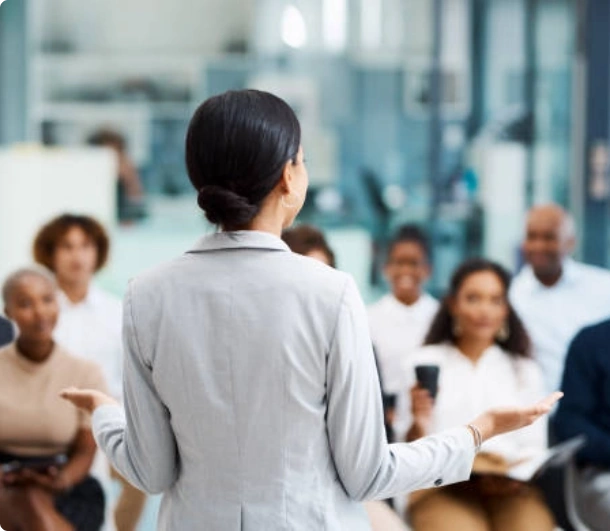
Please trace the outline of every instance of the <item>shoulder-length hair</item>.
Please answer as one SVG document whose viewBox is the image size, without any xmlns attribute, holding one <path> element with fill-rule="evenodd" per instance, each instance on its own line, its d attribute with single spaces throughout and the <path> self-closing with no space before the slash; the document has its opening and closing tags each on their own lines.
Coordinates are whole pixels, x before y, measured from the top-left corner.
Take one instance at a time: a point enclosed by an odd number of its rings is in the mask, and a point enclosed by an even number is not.
<svg viewBox="0 0 610 531">
<path fill-rule="evenodd" d="M 485 259 L 477 258 L 468 260 L 458 267 L 452 277 L 448 292 L 444 298 L 424 341 L 425 346 L 449 342 L 455 345 L 457 338 L 455 334 L 454 320 L 450 310 L 451 303 L 455 299 L 466 279 L 473 274 L 481 272 L 490 272 L 495 274 L 502 284 L 508 311 L 507 323 L 508 327 L 508 336 L 501 339 L 496 338 L 495 342 L 510 355 L 521 357 L 531 357 L 531 340 L 521 320 L 509 301 L 508 295 L 511 279 L 510 275 L 501 265 Z"/>
<path fill-rule="evenodd" d="M 62 240 L 71 229 L 75 227 L 81 229 L 84 233 L 94 244 L 97 250 L 96 273 L 107 263 L 110 247 L 110 239 L 104 227 L 95 219 L 90 216 L 66 213 L 52 219 L 40 229 L 35 238 L 33 246 L 33 255 L 36 262 L 55 273 L 55 251 Z"/>
</svg>

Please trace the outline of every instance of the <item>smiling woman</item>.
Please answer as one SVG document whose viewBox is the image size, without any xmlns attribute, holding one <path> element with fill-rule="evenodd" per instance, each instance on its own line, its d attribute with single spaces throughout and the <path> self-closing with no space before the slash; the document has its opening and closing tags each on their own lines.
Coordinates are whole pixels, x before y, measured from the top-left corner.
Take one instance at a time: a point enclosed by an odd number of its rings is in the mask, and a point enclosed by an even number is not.
<svg viewBox="0 0 610 531">
<path fill-rule="evenodd" d="M 7 315 L 18 325 L 19 334 L 15 342 L 0 350 L 0 465 L 0 524 L 9 531 L 16 529 L 97 530 L 103 521 L 104 499 L 99 483 L 87 476 L 95 453 L 95 445 L 89 426 L 89 417 L 70 408 L 59 397 L 59 391 L 68 385 L 87 385 L 100 390 L 106 389 L 100 369 L 93 363 L 72 357 L 53 341 L 53 334 L 59 311 L 55 280 L 43 269 L 29 268 L 17 271 L 8 277 L 2 290 Z"/>
<path fill-rule="evenodd" d="M 401 363 L 413 350 L 421 346 L 438 307 L 438 302 L 424 290 L 424 286 L 431 273 L 430 246 L 426 235 L 417 225 L 404 225 L 398 229 L 389 246 L 384 272 L 392 293 L 387 295 L 370 307 L 368 313 L 372 340 L 377 353 L 384 384 L 384 389 L 389 395 L 394 395 L 402 390 Z"/>
<path fill-rule="evenodd" d="M 501 266 L 483 259 L 474 259 L 464 263 L 453 275 L 449 292 L 436 315 L 426 339 L 426 346 L 415 352 L 405 365 L 407 380 L 399 403 L 395 428 L 398 435 L 411 441 L 442 430 L 457 421 L 466 421 L 479 408 L 509 404 L 513 406 L 523 405 L 544 396 L 541 371 L 530 357 L 530 342 L 522 323 L 507 299 L 510 276 Z M 539 422 L 525 429 L 485 443 L 475 461 L 471 480 L 463 484 L 445 487 L 435 492 L 419 492 L 410 497 L 409 513 L 414 531 L 455 531 L 492 528 L 498 531 L 520 529 L 553 530 L 553 519 L 541 495 L 532 484 L 510 480 L 505 474 L 510 462 L 531 457 L 546 448 L 546 422 Z M 440 371 L 437 396 L 433 397 L 417 380 L 416 368 L 422 365 L 435 365 Z"/>
<path fill-rule="evenodd" d="M 76 356 L 95 361 L 102 367 L 110 392 L 114 398 L 120 401 L 122 395 L 123 363 L 121 329 L 122 325 L 122 308 L 120 300 L 95 285 L 95 275 L 105 264 L 109 255 L 110 241 L 105 229 L 97 220 L 88 216 L 66 213 L 51 220 L 41 228 L 35 239 L 34 248 L 34 259 L 55 273 L 59 288 L 58 298 L 61 311 L 60 318 L 54 333 L 54 338 Z M 121 476 L 117 477 L 122 486 L 114 513 L 117 529 L 134 529 L 146 503 L 146 496 L 126 482 Z M 107 473 L 108 464 L 98 459 L 94 468 L 94 474 L 102 480 L 107 479 L 106 486 L 110 483 Z"/>
</svg>

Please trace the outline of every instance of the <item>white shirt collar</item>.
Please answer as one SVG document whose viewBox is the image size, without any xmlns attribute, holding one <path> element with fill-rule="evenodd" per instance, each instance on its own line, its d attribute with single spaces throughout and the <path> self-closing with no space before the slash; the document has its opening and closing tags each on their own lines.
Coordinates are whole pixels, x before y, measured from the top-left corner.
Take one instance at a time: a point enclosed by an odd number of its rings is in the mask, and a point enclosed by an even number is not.
<svg viewBox="0 0 610 531">
<path fill-rule="evenodd" d="M 58 299 L 61 307 L 72 307 L 91 306 L 95 306 L 99 303 L 102 296 L 101 291 L 95 285 L 91 284 L 84 299 L 76 303 L 72 302 L 63 290 L 59 290 L 58 295 Z"/>
<path fill-rule="evenodd" d="M 400 301 L 391 293 L 386 295 L 386 299 L 387 303 L 390 307 L 398 309 L 400 311 L 405 312 L 416 313 L 425 306 L 428 301 L 426 300 L 430 297 L 427 293 L 423 292 L 417 300 L 416 302 L 410 305 L 405 304 Z"/>
<path fill-rule="evenodd" d="M 482 363 L 492 362 L 499 357 L 501 358 L 507 354 L 500 346 L 495 343 L 488 347 L 483 353 L 476 364 L 472 364 L 471 360 L 455 345 L 449 342 L 445 343 L 449 355 L 455 359 L 459 359 L 465 361 L 474 366 L 478 366 Z"/>
<path fill-rule="evenodd" d="M 578 263 L 571 258 L 565 258 L 562 263 L 562 274 L 558 281 L 552 286 L 546 286 L 539 281 L 535 275 L 531 266 L 529 265 L 524 266 L 522 273 L 531 291 L 540 290 L 546 290 L 553 289 L 572 284 L 578 281 L 581 276 L 581 272 Z"/>
</svg>

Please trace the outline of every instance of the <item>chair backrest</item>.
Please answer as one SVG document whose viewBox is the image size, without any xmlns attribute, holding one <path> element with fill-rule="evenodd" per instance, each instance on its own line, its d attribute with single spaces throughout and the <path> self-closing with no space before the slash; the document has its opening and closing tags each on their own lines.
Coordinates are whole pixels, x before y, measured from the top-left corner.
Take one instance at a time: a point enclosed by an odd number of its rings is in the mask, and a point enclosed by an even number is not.
<svg viewBox="0 0 610 531">
<path fill-rule="evenodd" d="M 564 493 L 566 508 L 566 512 L 574 531 L 592 531 L 581 519 L 578 513 L 576 498 L 577 480 L 577 470 L 574 462 L 570 460 L 565 467 Z"/>
</svg>

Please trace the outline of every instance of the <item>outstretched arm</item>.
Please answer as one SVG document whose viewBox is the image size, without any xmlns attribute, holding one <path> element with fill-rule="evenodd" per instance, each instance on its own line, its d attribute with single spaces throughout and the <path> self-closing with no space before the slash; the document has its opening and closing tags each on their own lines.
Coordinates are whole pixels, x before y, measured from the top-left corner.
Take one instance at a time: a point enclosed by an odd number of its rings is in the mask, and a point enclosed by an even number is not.
<svg viewBox="0 0 610 531">
<path fill-rule="evenodd" d="M 61 395 L 79 407 L 93 411 L 92 428 L 97 443 L 117 470 L 136 487 L 150 493 L 159 493 L 170 487 L 176 481 L 178 470 L 178 455 L 169 412 L 158 396 L 152 378 L 152 371 L 144 353 L 140 349 L 133 313 L 132 294 L 133 284 L 131 284 L 125 299 L 124 316 L 125 367 L 124 374 L 124 412 L 115 401 L 99 392 L 87 390 L 65 390 Z"/>
<path fill-rule="evenodd" d="M 405 492 L 467 480 L 470 476 L 475 450 L 475 434 L 465 426 L 459 427 L 409 443 L 386 444 L 379 384 L 369 336 L 365 310 L 354 282 L 349 278 L 344 292 L 327 361 L 327 420 L 329 441 L 338 475 L 347 493 L 355 500 L 388 498 Z M 526 426 L 548 412 L 560 395 L 552 395 L 545 400 L 530 407 L 492 410 L 471 421 L 480 433 L 482 440 Z"/>
</svg>

